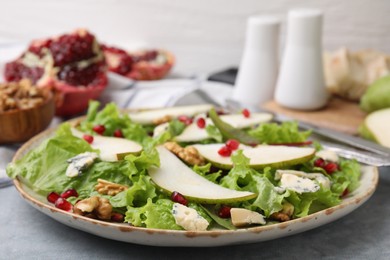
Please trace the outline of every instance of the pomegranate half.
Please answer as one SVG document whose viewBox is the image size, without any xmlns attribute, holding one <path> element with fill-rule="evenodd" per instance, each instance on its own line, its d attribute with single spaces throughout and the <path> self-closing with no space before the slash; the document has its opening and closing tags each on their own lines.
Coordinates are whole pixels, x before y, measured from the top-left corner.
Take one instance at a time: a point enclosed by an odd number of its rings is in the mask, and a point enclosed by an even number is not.
<svg viewBox="0 0 390 260">
<path fill-rule="evenodd" d="M 5 79 L 8 81 L 18 81 L 23 78 L 28 78 L 34 82 L 38 87 L 49 87 L 53 89 L 56 95 L 56 114 L 60 116 L 71 116 L 83 112 L 88 106 L 89 100 L 98 98 L 108 83 L 105 60 L 101 47 L 94 35 L 84 29 L 78 29 L 72 33 L 46 39 L 33 41 L 28 48 L 20 57 L 13 61 L 6 64 L 5 71 Z"/>
<path fill-rule="evenodd" d="M 173 66 L 175 60 L 173 54 L 165 50 L 146 50 L 135 52 L 128 52 L 119 48 L 102 45 L 102 47 L 107 64 L 110 71 L 135 80 L 156 80 L 165 77 L 169 72 Z"/>
</svg>

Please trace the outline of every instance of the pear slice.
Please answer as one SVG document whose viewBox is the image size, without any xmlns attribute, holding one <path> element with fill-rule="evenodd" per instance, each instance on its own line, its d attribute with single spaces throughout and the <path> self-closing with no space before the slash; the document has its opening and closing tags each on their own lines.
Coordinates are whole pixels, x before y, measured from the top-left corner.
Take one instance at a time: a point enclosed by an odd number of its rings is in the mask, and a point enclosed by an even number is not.
<svg viewBox="0 0 390 260">
<path fill-rule="evenodd" d="M 272 115 L 268 113 L 253 113 L 250 118 L 246 118 L 241 114 L 237 114 L 223 115 L 219 117 L 223 122 L 227 123 L 235 128 L 241 129 L 250 127 L 261 123 L 268 122 L 272 119 Z M 185 128 L 183 132 L 179 135 L 175 137 L 175 140 L 179 142 L 196 142 L 204 140 L 210 138 L 205 128 L 199 128 L 195 121 Z M 154 133 L 157 135 L 162 132 L 163 129 L 166 129 L 168 124 L 164 124 L 157 126 Z M 209 117 L 206 120 L 206 125 L 214 125 L 213 121 Z"/>
<path fill-rule="evenodd" d="M 361 135 L 366 138 L 374 141 L 386 147 L 390 147 L 390 133 L 388 125 L 388 122 L 390 122 L 390 108 L 378 110 L 370 114 L 366 117 L 364 122 L 360 130 Z"/>
<path fill-rule="evenodd" d="M 171 193 L 175 191 L 180 193 L 188 199 L 197 202 L 206 204 L 229 203 L 244 201 L 254 198 L 258 195 L 251 192 L 234 190 L 222 187 L 214 183 L 209 181 L 195 172 L 172 153 L 163 146 L 158 146 L 157 148 L 160 158 L 160 167 L 152 167 L 147 170 L 149 174 L 156 185 L 166 192 Z"/>
<path fill-rule="evenodd" d="M 91 144 L 91 148 L 100 150 L 99 156 L 101 160 L 110 162 L 115 161 L 122 160 L 126 155 L 131 154 L 138 154 L 144 149 L 141 145 L 136 142 L 127 139 L 114 137 L 98 136 L 94 136 L 94 140 Z M 72 134 L 77 137 L 83 138 L 84 133 L 74 128 L 71 128 Z"/>
<path fill-rule="evenodd" d="M 283 168 L 306 162 L 313 158 L 315 155 L 315 149 L 308 147 L 297 147 L 273 145 L 259 145 L 255 147 L 240 145 L 239 149 L 243 150 L 243 154 L 250 159 L 249 166 L 255 169 L 261 169 L 266 167 Z M 214 144 L 200 145 L 193 145 L 203 157 L 217 167 L 224 169 L 230 169 L 234 166 L 231 157 L 224 157 L 218 154 L 218 152 L 225 144 Z"/>
<path fill-rule="evenodd" d="M 154 124 L 155 121 L 164 117 L 169 116 L 173 118 L 176 118 L 182 115 L 191 117 L 195 115 L 209 111 L 214 106 L 207 104 L 202 105 L 184 106 L 161 108 L 163 109 L 148 110 L 136 112 L 132 112 L 128 114 L 132 121 L 140 124 L 147 125 Z"/>
</svg>

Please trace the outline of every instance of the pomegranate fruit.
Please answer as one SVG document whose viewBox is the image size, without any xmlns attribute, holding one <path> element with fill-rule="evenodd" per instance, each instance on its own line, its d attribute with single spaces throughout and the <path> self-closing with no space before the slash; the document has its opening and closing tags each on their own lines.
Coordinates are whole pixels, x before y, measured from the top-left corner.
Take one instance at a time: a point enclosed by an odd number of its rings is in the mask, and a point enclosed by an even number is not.
<svg viewBox="0 0 390 260">
<path fill-rule="evenodd" d="M 233 151 L 238 149 L 239 145 L 240 145 L 239 141 L 238 141 L 234 139 L 228 139 L 230 140 L 226 141 L 225 145 L 231 150 Z"/>
<path fill-rule="evenodd" d="M 250 116 L 250 111 L 249 110 L 245 108 L 245 109 L 242 110 L 242 113 L 245 118 L 249 118 Z"/>
<path fill-rule="evenodd" d="M 113 137 L 123 138 L 124 137 L 123 133 L 121 129 L 116 129 L 113 134 L 115 136 Z"/>
<path fill-rule="evenodd" d="M 188 202 L 187 200 L 183 195 L 178 192 L 174 191 L 171 195 L 171 200 L 175 202 L 179 203 L 186 206 L 187 204 L 188 206 Z"/>
<path fill-rule="evenodd" d="M 74 196 L 74 197 L 78 197 L 78 194 L 76 190 L 74 189 L 69 189 L 65 191 L 61 194 L 61 198 L 67 199 L 68 198 Z"/>
<path fill-rule="evenodd" d="M 232 154 L 232 150 L 227 146 L 225 146 L 221 147 L 218 151 L 218 154 L 224 157 L 228 157 Z"/>
<path fill-rule="evenodd" d="M 47 196 L 47 200 L 52 203 L 55 203 L 58 198 L 60 198 L 60 195 L 58 193 L 54 192 L 50 192 Z"/>
<path fill-rule="evenodd" d="M 57 97 L 57 105 L 56 114 L 62 116 L 70 116 L 84 111 L 88 106 L 88 100 L 98 98 L 101 93 L 107 85 L 108 81 L 106 73 L 106 66 L 103 53 L 94 35 L 83 29 L 78 29 L 75 32 L 47 39 L 33 41 L 25 52 L 17 59 L 6 64 L 4 74 L 6 81 L 18 81 L 23 78 L 28 78 L 34 82 L 38 87 L 49 87 L 53 89 Z"/>
<path fill-rule="evenodd" d="M 198 127 L 202 129 L 206 127 L 206 122 L 204 118 L 198 118 L 196 122 Z"/>
<path fill-rule="evenodd" d="M 65 211 L 71 212 L 73 209 L 73 208 L 72 204 L 65 199 L 63 198 L 58 198 L 55 202 L 55 207 L 61 209 Z"/>
<path fill-rule="evenodd" d="M 218 212 L 218 216 L 222 218 L 230 218 L 231 216 L 231 212 L 230 214 L 231 207 L 225 206 L 227 205 L 222 205 Z"/>
<path fill-rule="evenodd" d="M 153 80 L 160 79 L 167 75 L 174 63 L 174 56 L 170 52 L 163 50 L 147 50 L 136 52 L 128 52 L 119 48 L 102 45 L 102 47 L 107 64 L 110 71 L 135 80 Z"/>
<path fill-rule="evenodd" d="M 83 135 L 83 139 L 89 143 L 90 144 L 93 142 L 94 138 L 92 135 Z"/>
</svg>

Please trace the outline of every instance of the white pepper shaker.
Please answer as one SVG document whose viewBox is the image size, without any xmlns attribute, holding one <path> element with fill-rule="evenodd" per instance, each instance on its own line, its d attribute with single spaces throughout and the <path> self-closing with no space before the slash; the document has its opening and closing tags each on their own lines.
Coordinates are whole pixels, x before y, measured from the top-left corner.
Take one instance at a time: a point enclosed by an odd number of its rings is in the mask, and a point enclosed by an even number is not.
<svg viewBox="0 0 390 260">
<path fill-rule="evenodd" d="M 322 52 L 322 11 L 314 9 L 295 9 L 288 12 L 288 19 L 287 38 L 285 50 L 277 83 L 275 94 L 275 100 L 281 105 L 289 108 L 301 110 L 313 110 L 321 108 L 327 104 L 328 96 L 325 86 L 323 71 Z"/>
<path fill-rule="evenodd" d="M 243 54 L 233 93 L 233 99 L 249 105 L 257 106 L 273 98 L 275 86 L 277 78 L 278 64 L 278 56 L 280 19 L 278 17 L 267 15 L 250 16 L 247 22 L 246 40 Z"/>
</svg>

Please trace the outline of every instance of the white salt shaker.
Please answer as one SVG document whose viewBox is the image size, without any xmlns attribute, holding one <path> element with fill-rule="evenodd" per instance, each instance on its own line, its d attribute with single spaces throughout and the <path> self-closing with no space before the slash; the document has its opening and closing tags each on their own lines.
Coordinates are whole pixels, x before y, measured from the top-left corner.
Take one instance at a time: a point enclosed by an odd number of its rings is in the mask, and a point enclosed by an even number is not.
<svg viewBox="0 0 390 260">
<path fill-rule="evenodd" d="M 257 106 L 273 98 L 277 76 L 278 66 L 278 43 L 279 35 L 280 19 L 274 16 L 259 15 L 261 16 L 252 16 L 247 20 L 246 42 L 233 93 L 233 99 L 249 105 Z"/>
<path fill-rule="evenodd" d="M 287 38 L 285 50 L 277 83 L 275 94 L 275 99 L 279 104 L 288 108 L 303 110 L 312 110 L 321 108 L 327 104 L 328 96 L 324 81 L 322 57 L 322 11 L 314 9 L 296 9 L 289 11 L 288 18 Z"/>
</svg>

